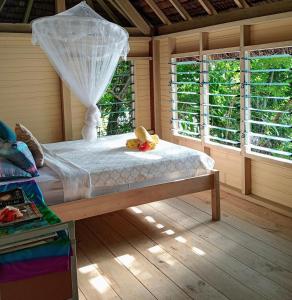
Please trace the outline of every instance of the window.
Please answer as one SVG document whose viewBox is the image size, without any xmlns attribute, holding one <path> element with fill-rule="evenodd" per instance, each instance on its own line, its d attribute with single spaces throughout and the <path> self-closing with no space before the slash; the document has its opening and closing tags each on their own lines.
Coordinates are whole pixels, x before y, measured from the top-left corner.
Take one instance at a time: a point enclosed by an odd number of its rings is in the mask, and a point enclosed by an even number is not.
<svg viewBox="0 0 292 300">
<path fill-rule="evenodd" d="M 240 56 L 238 52 L 234 53 L 215 54 L 203 57 L 203 63 L 205 66 L 203 76 L 204 80 L 202 83 L 204 87 L 204 126 L 206 126 L 206 141 L 224 144 L 236 147 L 240 147 Z"/>
<path fill-rule="evenodd" d="M 291 84 L 292 52 L 292 48 L 277 49 L 250 52 L 245 59 L 246 61 L 245 79 L 246 91 L 245 98 L 246 120 L 246 124 L 245 128 L 247 137 L 247 146 L 250 151 L 288 159 L 292 160 L 292 88 Z"/>
<path fill-rule="evenodd" d="M 171 98 L 172 106 L 172 117 L 173 131 L 178 134 L 199 138 L 200 138 L 200 62 L 199 57 L 183 58 L 173 59 L 171 63 L 171 90 L 172 100 Z"/>
<path fill-rule="evenodd" d="M 111 135 L 129 132 L 133 131 L 135 118 L 134 94 L 133 89 L 134 82 L 133 65 L 130 61 L 120 61 L 110 84 L 108 87 L 106 92 L 97 104 L 101 112 L 102 124 L 98 129 L 98 135 Z"/>
<path fill-rule="evenodd" d="M 292 47 L 286 48 L 248 51 L 241 57 L 240 52 L 225 53 L 179 58 L 172 58 L 171 63 L 171 97 L 172 123 L 174 133 L 203 140 L 206 144 L 213 143 L 226 145 L 236 148 L 244 147 L 248 153 L 259 153 L 275 157 L 292 160 Z"/>
</svg>

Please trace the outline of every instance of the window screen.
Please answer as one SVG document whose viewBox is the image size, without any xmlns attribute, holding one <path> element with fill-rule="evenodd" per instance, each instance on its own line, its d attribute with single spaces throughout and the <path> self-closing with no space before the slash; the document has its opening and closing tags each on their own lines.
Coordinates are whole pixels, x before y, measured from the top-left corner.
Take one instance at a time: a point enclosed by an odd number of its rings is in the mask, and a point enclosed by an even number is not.
<svg viewBox="0 0 292 300">
<path fill-rule="evenodd" d="M 202 83 L 204 86 L 204 126 L 207 126 L 207 140 L 214 142 L 236 147 L 240 147 L 240 58 L 239 53 L 226 53 L 222 54 L 217 54 L 206 56 L 204 56 L 203 62 L 206 66 L 204 69 L 204 80 Z"/>
<path fill-rule="evenodd" d="M 185 58 L 180 58 L 172 59 L 171 64 L 171 91 L 172 113 L 172 122 L 174 133 L 199 138 L 200 138 L 200 62 L 199 57 L 189 57 Z"/>
<path fill-rule="evenodd" d="M 247 93 L 245 96 L 245 108 L 247 111 L 246 130 L 248 147 L 251 151 L 273 156 L 289 159 L 292 160 L 292 89 L 291 84 L 292 52 L 292 48 L 285 48 L 281 49 L 276 49 L 250 52 L 246 58 L 245 83 L 247 87 Z"/>
<path fill-rule="evenodd" d="M 111 135 L 129 132 L 133 131 L 135 118 L 134 91 L 133 87 L 134 81 L 133 65 L 131 61 L 121 61 L 118 65 L 112 80 L 105 93 L 98 103 L 98 106 L 101 112 L 102 120 L 102 125 L 98 129 L 99 135 Z"/>
</svg>

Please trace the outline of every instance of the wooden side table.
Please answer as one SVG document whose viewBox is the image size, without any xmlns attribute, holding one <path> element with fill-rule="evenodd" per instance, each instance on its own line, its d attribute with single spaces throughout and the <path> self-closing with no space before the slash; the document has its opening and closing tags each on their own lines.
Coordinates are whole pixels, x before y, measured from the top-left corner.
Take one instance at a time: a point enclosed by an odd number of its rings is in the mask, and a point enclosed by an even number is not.
<svg viewBox="0 0 292 300">
<path fill-rule="evenodd" d="M 6 236 L 0 238 L 0 246 L 10 244 L 12 245 L 40 237 L 40 236 L 61 231 L 66 231 L 70 240 L 71 248 L 73 253 L 72 254 L 70 264 L 71 268 L 71 272 L 61 272 L 51 273 L 34 277 L 27 279 L 14 281 L 0 284 L 0 300 L 17 300 L 15 299 L 30 300 L 38 299 L 47 300 L 64 300 L 69 299 L 78 300 L 77 266 L 76 265 L 76 249 L 75 228 L 75 224 L 72 220 L 71 222 L 65 222 L 46 226 L 19 233 L 17 233 Z"/>
</svg>

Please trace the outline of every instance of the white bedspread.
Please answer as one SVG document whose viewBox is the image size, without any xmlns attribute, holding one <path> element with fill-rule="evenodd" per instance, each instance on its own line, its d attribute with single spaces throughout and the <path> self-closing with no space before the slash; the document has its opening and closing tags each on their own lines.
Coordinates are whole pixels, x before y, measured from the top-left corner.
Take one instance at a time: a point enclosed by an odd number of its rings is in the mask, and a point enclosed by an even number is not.
<svg viewBox="0 0 292 300">
<path fill-rule="evenodd" d="M 58 174 L 63 183 L 65 201 L 91 197 L 104 193 L 118 191 L 180 179 L 202 175 L 208 173 L 214 166 L 214 160 L 204 153 L 164 141 L 161 141 L 155 150 L 147 152 L 139 152 L 126 149 L 125 143 L 128 138 L 134 138 L 134 134 L 124 134 L 120 135 L 99 138 L 97 142 L 87 142 L 83 140 L 55 143 L 43 145 L 46 164 Z"/>
</svg>

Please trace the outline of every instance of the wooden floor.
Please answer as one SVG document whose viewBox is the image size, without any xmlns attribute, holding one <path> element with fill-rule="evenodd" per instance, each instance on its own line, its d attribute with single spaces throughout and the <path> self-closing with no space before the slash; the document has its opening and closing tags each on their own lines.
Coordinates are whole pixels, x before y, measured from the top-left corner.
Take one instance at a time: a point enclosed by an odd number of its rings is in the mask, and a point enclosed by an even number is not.
<svg viewBox="0 0 292 300">
<path fill-rule="evenodd" d="M 292 300 L 292 220 L 261 207 L 226 193 L 222 192 L 222 221 L 214 223 L 210 221 L 210 196 L 208 192 L 204 192 L 135 207 L 122 211 L 77 222 L 79 295 L 80 299 L 132 299 L 136 300 L 153 299 L 249 299 L 267 299 Z"/>
</svg>

